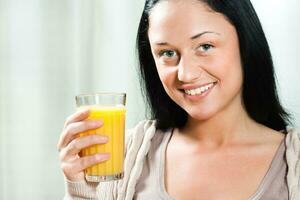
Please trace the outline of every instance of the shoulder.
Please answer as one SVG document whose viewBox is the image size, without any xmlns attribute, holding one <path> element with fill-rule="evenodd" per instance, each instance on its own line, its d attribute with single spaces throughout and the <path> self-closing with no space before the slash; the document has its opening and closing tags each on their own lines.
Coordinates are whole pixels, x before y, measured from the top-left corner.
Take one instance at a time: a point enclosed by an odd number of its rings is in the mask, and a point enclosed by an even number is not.
<svg viewBox="0 0 300 200">
<path fill-rule="evenodd" d="M 125 134 L 125 138 L 128 140 L 132 139 L 132 138 L 137 136 L 138 135 L 140 137 L 144 137 L 145 134 L 150 131 L 153 132 L 157 131 L 156 130 L 156 121 L 154 120 L 143 120 L 139 122 L 134 127 L 126 130 Z"/>
<path fill-rule="evenodd" d="M 136 155 L 140 152 L 145 152 L 142 154 L 147 154 L 150 148 L 152 149 L 158 147 L 167 136 L 170 136 L 166 133 L 171 133 L 170 129 L 166 130 L 168 131 L 163 131 L 159 129 L 156 128 L 156 120 L 142 120 L 134 127 L 130 129 L 126 130 L 125 137 L 125 155 L 130 154 L 132 154 L 129 156 Z"/>
<path fill-rule="evenodd" d="M 117 187 L 118 187 L 118 194 L 122 200 L 126 196 L 133 196 L 130 194 L 134 194 L 134 189 L 138 179 L 140 176 L 142 171 L 143 165 L 145 159 L 144 159 L 148 152 L 151 144 L 151 140 L 154 135 L 156 131 L 156 125 L 155 127 L 156 121 L 154 120 L 144 120 L 139 122 L 136 126 L 130 129 L 126 130 L 125 137 L 125 148 L 124 171 L 124 178 L 120 182 Z"/>
<path fill-rule="evenodd" d="M 126 149 L 130 149 L 132 148 L 137 149 L 141 148 L 142 144 L 149 143 L 154 135 L 155 135 L 156 129 L 156 121 L 154 120 L 143 120 L 139 122 L 138 121 L 137 125 L 130 129 L 127 129 L 125 133 L 125 143 Z"/>
<path fill-rule="evenodd" d="M 300 132 L 295 129 L 291 128 L 289 129 L 288 129 L 285 141 L 286 143 L 286 159 L 288 167 L 287 182 L 289 187 L 289 191 L 291 198 L 292 199 L 296 199 L 300 194 L 300 181 L 299 176 L 300 178 L 300 172 L 299 168 L 300 164 Z"/>
<path fill-rule="evenodd" d="M 291 128 L 287 130 L 286 139 L 285 137 L 286 152 L 286 156 L 287 162 L 290 167 L 296 167 L 300 165 L 300 132 L 297 130 L 293 128 Z M 298 170 L 297 170 L 299 174 L 300 177 L 300 171 Z"/>
<path fill-rule="evenodd" d="M 300 132 L 297 130 L 293 128 L 289 128 L 287 131 L 286 138 L 285 137 L 286 151 L 286 157 L 288 162 L 296 164 L 297 162 L 297 165 L 300 165 Z"/>
<path fill-rule="evenodd" d="M 288 149 L 295 152 L 299 152 L 300 155 L 300 132 L 294 128 L 289 128 L 287 131 L 286 137 L 285 140 L 287 148 Z"/>
<path fill-rule="evenodd" d="M 156 120 L 142 120 L 140 121 L 132 128 L 126 130 L 126 134 L 131 134 L 137 132 L 142 132 L 142 133 L 147 131 L 150 128 L 155 128 Z"/>
</svg>

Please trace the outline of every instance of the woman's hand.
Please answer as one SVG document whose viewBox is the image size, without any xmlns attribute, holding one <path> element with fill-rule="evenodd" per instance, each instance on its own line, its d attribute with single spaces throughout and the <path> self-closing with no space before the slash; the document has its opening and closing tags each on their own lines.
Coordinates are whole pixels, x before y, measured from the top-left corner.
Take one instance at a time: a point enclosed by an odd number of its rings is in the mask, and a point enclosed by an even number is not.
<svg viewBox="0 0 300 200">
<path fill-rule="evenodd" d="M 62 170 L 66 178 L 71 181 L 75 181 L 75 182 L 84 180 L 84 169 L 97 163 L 105 161 L 109 159 L 110 154 L 96 154 L 91 156 L 87 156 L 81 157 L 79 152 L 84 148 L 97 144 L 103 144 L 108 142 L 108 138 L 105 136 L 95 135 L 97 134 L 80 137 L 78 137 L 80 133 L 102 127 L 103 125 L 103 121 L 98 121 L 84 120 L 88 118 L 89 114 L 89 110 L 85 110 L 83 111 L 79 111 L 68 117 L 66 121 L 59 140 L 57 147 L 59 151 L 59 156 Z"/>
</svg>

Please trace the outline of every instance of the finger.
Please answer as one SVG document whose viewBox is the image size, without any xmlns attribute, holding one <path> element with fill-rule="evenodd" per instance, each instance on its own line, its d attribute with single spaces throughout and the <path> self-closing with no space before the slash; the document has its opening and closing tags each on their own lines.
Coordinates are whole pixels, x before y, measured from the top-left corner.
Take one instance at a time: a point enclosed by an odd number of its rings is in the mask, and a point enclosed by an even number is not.
<svg viewBox="0 0 300 200">
<path fill-rule="evenodd" d="M 77 138 L 73 140 L 64 148 L 62 150 L 60 154 L 60 160 L 62 161 L 66 160 L 72 156 L 76 155 L 84 148 L 97 144 L 104 144 L 108 142 L 108 137 L 104 135 L 98 135 L 92 134 L 94 135 L 90 135 Z"/>
<path fill-rule="evenodd" d="M 70 143 L 78 134 L 86 131 L 95 129 L 99 128 L 103 125 L 103 121 L 101 120 L 87 120 L 89 121 L 84 121 L 72 123 L 67 126 L 63 131 L 62 133 L 59 141 L 57 147 L 59 151 L 64 147 Z"/>
<path fill-rule="evenodd" d="M 65 128 L 71 123 L 78 122 L 86 119 L 86 117 L 87 119 L 90 113 L 90 111 L 87 107 L 87 109 L 84 109 L 76 112 L 67 118 L 65 122 L 64 127 Z"/>
<path fill-rule="evenodd" d="M 110 154 L 108 153 L 100 154 L 98 154 L 90 156 L 87 156 L 77 159 L 76 160 L 73 164 L 72 169 L 71 169 L 73 173 L 77 173 L 82 171 L 87 168 L 98 163 L 100 163 L 106 161 L 110 158 Z"/>
</svg>

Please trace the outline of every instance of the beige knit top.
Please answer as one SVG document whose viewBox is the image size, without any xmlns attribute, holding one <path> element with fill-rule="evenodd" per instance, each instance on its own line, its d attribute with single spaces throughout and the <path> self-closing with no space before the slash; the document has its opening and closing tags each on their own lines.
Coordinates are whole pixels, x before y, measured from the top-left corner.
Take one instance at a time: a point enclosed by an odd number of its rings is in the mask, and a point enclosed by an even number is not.
<svg viewBox="0 0 300 200">
<path fill-rule="evenodd" d="M 114 181 L 97 183 L 89 183 L 85 181 L 79 182 L 71 182 L 67 180 L 65 181 L 66 185 L 66 192 L 64 200 L 81 200 L 85 199 L 96 200 L 132 200 L 136 192 L 136 188 L 139 179 L 142 173 L 143 167 L 154 136 L 157 131 L 155 127 L 155 120 L 146 120 L 141 122 L 134 128 L 127 131 L 125 136 L 126 150 L 126 154 L 124 164 L 124 178 L 118 181 Z M 289 196 L 289 200 L 300 200 L 300 133 L 293 129 L 289 129 L 285 139 L 286 149 L 285 153 L 287 168 L 287 183 Z"/>
</svg>

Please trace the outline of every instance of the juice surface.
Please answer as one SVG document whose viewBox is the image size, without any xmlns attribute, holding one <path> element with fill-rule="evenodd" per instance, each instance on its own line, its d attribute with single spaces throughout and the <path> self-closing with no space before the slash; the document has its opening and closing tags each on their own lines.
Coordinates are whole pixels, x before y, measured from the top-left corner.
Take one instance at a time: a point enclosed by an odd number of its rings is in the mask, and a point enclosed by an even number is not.
<svg viewBox="0 0 300 200">
<path fill-rule="evenodd" d="M 82 150 L 82 156 L 91 155 L 99 153 L 110 153 L 111 155 L 110 160 L 95 165 L 91 167 L 86 169 L 86 174 L 92 176 L 98 176 L 113 175 L 118 174 L 123 172 L 124 150 L 124 143 L 125 121 L 125 114 L 126 110 L 124 106 L 105 107 L 101 106 L 83 106 L 78 109 L 80 109 L 88 107 L 90 110 L 90 117 L 86 120 L 96 120 L 101 119 L 104 121 L 104 125 L 100 128 L 93 130 L 81 133 L 80 136 L 83 136 L 91 134 L 95 134 L 106 135 L 109 139 L 108 143 L 95 145 Z"/>
</svg>

